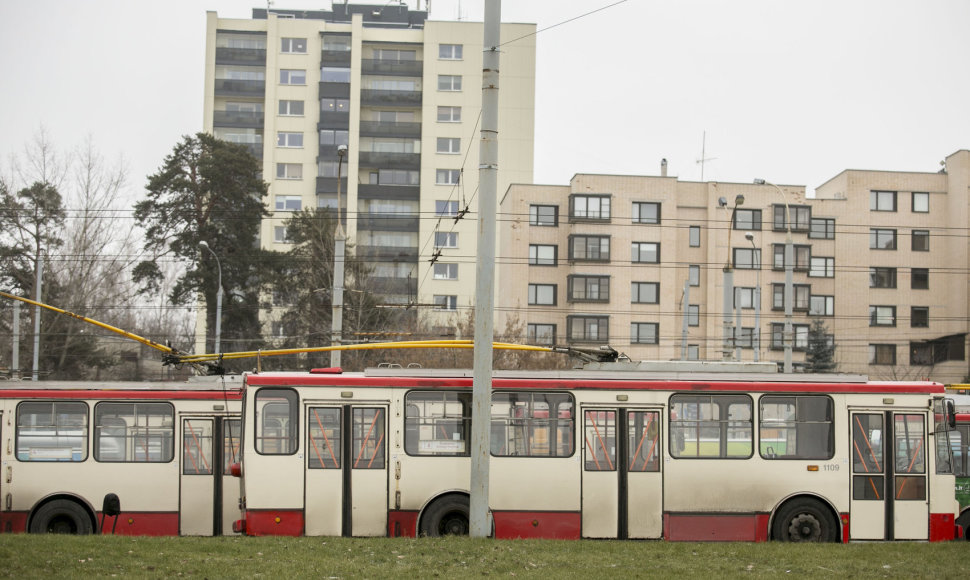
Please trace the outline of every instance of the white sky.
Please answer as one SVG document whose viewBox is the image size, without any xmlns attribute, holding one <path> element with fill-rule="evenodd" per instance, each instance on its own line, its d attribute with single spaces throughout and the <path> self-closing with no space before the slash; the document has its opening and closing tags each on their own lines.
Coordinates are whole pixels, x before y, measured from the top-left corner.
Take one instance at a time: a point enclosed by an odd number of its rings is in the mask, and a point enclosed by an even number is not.
<svg viewBox="0 0 970 580">
<path fill-rule="evenodd" d="M 574 173 L 658 174 L 661 157 L 669 160 L 669 174 L 700 181 L 702 136 L 706 130 L 705 180 L 748 182 L 755 177 L 814 188 L 846 168 L 936 172 L 945 155 L 970 146 L 970 0 L 723 0 L 629 0 L 610 6 L 617 0 L 506 0 L 502 7 L 503 22 L 535 22 L 540 30 L 537 41 L 535 183 L 565 185 Z M 256 1 L 172 0 L 151 3 L 133 0 L 0 0 L 0 167 L 44 126 L 57 147 L 72 148 L 89 135 L 108 160 L 123 156 L 128 162 L 131 198 L 140 198 L 146 175 L 155 171 L 182 135 L 198 132 L 202 123 L 205 11 L 216 10 L 222 17 L 249 18 Z M 482 0 L 432 0 L 432 19 L 483 19 Z M 331 0 L 276 0 L 275 8 L 329 9 Z M 557 24 L 607 6 L 572 22 Z"/>
</svg>

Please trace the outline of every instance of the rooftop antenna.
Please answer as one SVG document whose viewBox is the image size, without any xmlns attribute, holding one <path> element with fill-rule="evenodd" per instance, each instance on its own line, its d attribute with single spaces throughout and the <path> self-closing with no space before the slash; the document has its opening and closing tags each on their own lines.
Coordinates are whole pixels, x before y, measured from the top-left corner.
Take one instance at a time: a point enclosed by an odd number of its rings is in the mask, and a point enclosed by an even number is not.
<svg viewBox="0 0 970 580">
<path fill-rule="evenodd" d="M 704 182 L 704 166 L 707 161 L 712 161 L 717 159 L 716 157 L 706 158 L 706 131 L 704 131 L 702 138 L 702 150 L 701 157 L 695 162 L 700 165 L 701 169 L 701 182 Z"/>
</svg>

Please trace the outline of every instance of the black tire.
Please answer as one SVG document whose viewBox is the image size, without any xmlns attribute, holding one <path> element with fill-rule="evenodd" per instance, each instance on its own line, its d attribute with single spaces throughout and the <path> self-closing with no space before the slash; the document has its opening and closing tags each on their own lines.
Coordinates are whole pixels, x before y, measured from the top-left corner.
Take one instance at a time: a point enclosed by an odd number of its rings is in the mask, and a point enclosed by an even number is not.
<svg viewBox="0 0 970 580">
<path fill-rule="evenodd" d="M 92 534 L 94 530 L 94 525 L 87 511 L 76 502 L 69 500 L 53 500 L 39 508 L 31 519 L 29 529 L 29 533 L 45 533 L 83 535 Z"/>
<path fill-rule="evenodd" d="M 451 535 L 460 536 L 467 536 L 469 532 L 469 500 L 466 496 L 458 495 L 451 495 L 437 500 L 427 508 L 421 520 L 420 533 L 424 536 L 435 537 Z"/>
<path fill-rule="evenodd" d="M 807 499 L 797 499 L 787 503 L 776 513 L 772 528 L 772 540 L 787 542 L 836 542 L 838 538 L 837 520 L 829 508 L 817 500 Z"/>
</svg>

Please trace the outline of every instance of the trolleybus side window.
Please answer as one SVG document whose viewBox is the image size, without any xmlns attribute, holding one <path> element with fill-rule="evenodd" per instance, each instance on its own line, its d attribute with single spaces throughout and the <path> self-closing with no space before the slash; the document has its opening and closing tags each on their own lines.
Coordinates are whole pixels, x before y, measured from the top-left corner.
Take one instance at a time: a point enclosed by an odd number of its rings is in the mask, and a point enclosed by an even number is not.
<svg viewBox="0 0 970 580">
<path fill-rule="evenodd" d="M 894 419 L 895 449 L 895 500 L 926 500 L 926 482 L 924 416 L 920 414 L 895 414 Z"/>
<path fill-rule="evenodd" d="M 450 391 L 412 391 L 406 394 L 405 450 L 410 455 L 451 456 L 466 456 L 470 455 L 469 439 L 471 420 L 471 393 Z"/>
<path fill-rule="evenodd" d="M 21 461 L 49 461 L 80 462 L 86 460 L 88 452 L 88 407 L 84 402 L 54 401 L 50 402 L 22 402 L 17 406 L 16 453 L 17 459 Z"/>
<path fill-rule="evenodd" d="M 834 455 L 834 436 L 833 403 L 830 397 L 821 395 L 777 396 L 773 395 L 764 395 L 759 402 L 759 440 L 761 457 L 768 459 L 831 459 Z"/>
<path fill-rule="evenodd" d="M 612 410 L 585 410 L 584 415 L 584 434 L 585 456 L 584 463 L 586 471 L 613 471 L 617 469 L 617 449 L 616 445 L 617 413 Z M 627 411 L 626 433 L 628 458 L 625 468 L 628 471 L 651 472 L 659 471 L 659 413 L 655 411 Z"/>
<path fill-rule="evenodd" d="M 224 419 L 223 444 L 224 448 L 223 457 L 223 475 L 231 475 L 231 464 L 239 462 L 240 458 L 239 450 L 240 448 L 241 426 L 241 419 Z"/>
<path fill-rule="evenodd" d="M 308 437 L 308 469 L 339 469 L 341 465 L 341 453 L 342 449 L 341 436 L 341 408 L 328 408 L 308 408 L 308 421 L 307 425 Z"/>
<path fill-rule="evenodd" d="M 608 410 L 585 410 L 584 415 L 585 470 L 590 471 L 616 471 L 616 411 Z"/>
<path fill-rule="evenodd" d="M 256 393 L 254 406 L 255 414 L 255 448 L 258 453 L 268 455 L 290 455 L 296 453 L 298 446 L 297 436 L 298 430 L 298 397 L 295 391 L 288 389 L 278 389 L 269 388 L 260 390 Z"/>
<path fill-rule="evenodd" d="M 102 462 L 168 462 L 174 459 L 174 406 L 169 403 L 148 402 L 126 403 L 100 402 L 95 407 L 95 460 Z"/>
<path fill-rule="evenodd" d="M 863 414 L 859 413 L 852 416 L 852 425 L 853 487 L 853 500 L 885 500 L 885 489 L 883 471 L 883 452 L 884 432 L 883 425 L 884 419 L 882 414 L 872 413 Z"/>
<path fill-rule="evenodd" d="M 654 472 L 659 471 L 659 457 L 661 449 L 659 438 L 659 412 L 653 411 L 628 411 L 628 433 L 629 471 Z"/>
<path fill-rule="evenodd" d="M 670 401 L 670 452 L 674 458 L 722 458 L 741 459 L 751 457 L 753 449 L 752 399 L 745 395 L 672 395 Z"/>
<path fill-rule="evenodd" d="M 951 463 L 951 457 L 955 462 L 956 456 L 951 454 L 950 439 L 955 432 L 950 430 L 950 420 L 952 417 L 952 405 L 948 408 L 945 399 L 936 399 L 934 402 L 934 428 L 936 448 L 936 473 L 945 474 L 949 474 L 954 473 L 954 464 Z"/>
<path fill-rule="evenodd" d="M 213 435 L 212 430 L 213 424 L 212 419 L 183 419 L 183 446 L 182 473 L 190 475 L 211 475 L 213 471 L 212 461 L 213 451 Z"/>
<path fill-rule="evenodd" d="M 955 429 L 949 432 L 949 442 L 951 446 L 953 458 L 953 472 L 957 477 L 962 478 L 970 476 L 970 469 L 968 469 L 968 442 L 970 442 L 970 425 L 961 424 Z"/>
<path fill-rule="evenodd" d="M 385 414 L 383 408 L 356 408 L 352 408 L 352 429 L 353 435 L 351 451 L 353 455 L 350 459 L 353 463 L 352 468 L 357 469 L 383 469 L 385 465 L 385 449 L 386 445 L 385 432 Z"/>
<path fill-rule="evenodd" d="M 491 454 L 497 456 L 548 457 L 567 457 L 572 455 L 574 450 L 573 436 L 575 405 L 572 395 L 565 393 L 526 392 L 503 392 L 493 394 L 491 410 Z"/>
</svg>

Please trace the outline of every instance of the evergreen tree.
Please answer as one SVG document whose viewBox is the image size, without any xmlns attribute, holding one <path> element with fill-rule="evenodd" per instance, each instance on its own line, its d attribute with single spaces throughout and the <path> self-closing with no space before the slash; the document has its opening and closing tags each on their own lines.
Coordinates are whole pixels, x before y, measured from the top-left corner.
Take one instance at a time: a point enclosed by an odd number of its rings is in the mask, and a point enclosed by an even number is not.
<svg viewBox="0 0 970 580">
<path fill-rule="evenodd" d="M 808 340 L 808 346 L 806 354 L 806 372 L 819 373 L 827 373 L 836 372 L 837 364 L 834 358 L 836 346 L 828 334 L 824 321 L 820 319 L 814 319 L 809 331 Z"/>
</svg>

